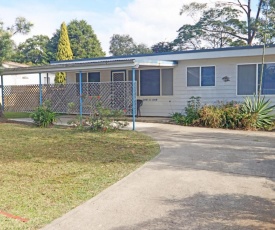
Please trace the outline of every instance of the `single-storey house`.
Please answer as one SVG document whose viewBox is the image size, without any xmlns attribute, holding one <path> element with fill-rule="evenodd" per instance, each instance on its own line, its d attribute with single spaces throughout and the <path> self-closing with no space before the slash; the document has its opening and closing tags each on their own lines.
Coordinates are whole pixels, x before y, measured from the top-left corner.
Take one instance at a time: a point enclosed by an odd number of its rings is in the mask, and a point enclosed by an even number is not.
<svg viewBox="0 0 275 230">
<path fill-rule="evenodd" d="M 137 99 L 143 100 L 141 111 L 141 116 L 169 116 L 174 112 L 182 112 L 191 96 L 200 97 L 202 103 L 212 104 L 218 101 L 242 101 L 245 96 L 250 96 L 257 94 L 260 78 L 263 49 L 263 46 L 248 46 L 244 47 L 232 47 L 215 49 L 193 50 L 175 52 L 139 55 L 112 57 L 108 57 L 62 61 L 55 61 L 46 66 L 21 68 L 10 70 L 5 70 L 3 74 L 28 73 L 51 73 L 61 71 L 67 71 L 67 83 L 90 82 L 131 81 L 134 74 L 137 84 L 136 93 Z M 271 99 L 271 103 L 275 104 L 275 46 L 271 45 L 265 48 L 264 63 L 264 72 L 262 80 L 262 94 Z"/>
<path fill-rule="evenodd" d="M 38 75 L 34 74 L 17 74 L 15 75 L 5 75 L 3 76 L 5 84 L 6 85 L 26 85 L 39 84 L 39 78 L 35 77 Z M 19 63 L 8 61 L 3 63 L 3 68 L 20 68 L 29 67 L 29 65 Z M 45 84 L 53 84 L 54 82 L 55 75 L 53 74 L 42 73 L 42 83 Z"/>
</svg>

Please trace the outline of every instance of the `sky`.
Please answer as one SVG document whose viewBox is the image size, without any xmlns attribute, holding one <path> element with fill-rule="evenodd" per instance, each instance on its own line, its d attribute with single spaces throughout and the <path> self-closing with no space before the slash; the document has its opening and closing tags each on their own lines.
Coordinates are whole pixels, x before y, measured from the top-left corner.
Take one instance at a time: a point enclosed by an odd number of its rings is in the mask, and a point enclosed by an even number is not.
<svg viewBox="0 0 275 230">
<path fill-rule="evenodd" d="M 108 55 L 110 38 L 114 34 L 127 34 L 131 36 L 136 43 L 144 43 L 149 47 L 161 41 L 171 41 L 176 38 L 178 29 L 185 23 L 191 20 L 179 15 L 181 6 L 192 0 L 39 0 L 0 0 L 0 21 L 3 21 L 5 26 L 9 26 L 13 24 L 17 16 L 22 16 L 33 23 L 34 27 L 29 35 L 15 35 L 13 38 L 17 44 L 24 41 L 30 36 L 43 34 L 52 37 L 53 33 L 58 29 L 63 21 L 67 23 L 74 19 L 87 21 L 92 27 L 98 38 L 101 43 L 103 49 Z"/>
</svg>

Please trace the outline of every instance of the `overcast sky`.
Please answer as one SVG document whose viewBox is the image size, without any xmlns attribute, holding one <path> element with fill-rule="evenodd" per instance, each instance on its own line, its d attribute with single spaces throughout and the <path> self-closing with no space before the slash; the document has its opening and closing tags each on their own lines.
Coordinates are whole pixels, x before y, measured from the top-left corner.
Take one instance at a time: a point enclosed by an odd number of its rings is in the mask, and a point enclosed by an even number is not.
<svg viewBox="0 0 275 230">
<path fill-rule="evenodd" d="M 84 19 L 91 25 L 99 39 L 104 50 L 108 55 L 110 37 L 114 34 L 128 34 L 138 43 L 144 43 L 149 46 L 161 41 L 172 41 L 177 35 L 177 30 L 184 24 L 190 22 L 191 19 L 178 15 L 182 4 L 192 0 L 40 0 L 0 0 L 0 21 L 3 21 L 6 26 L 12 25 L 16 17 L 21 16 L 32 22 L 34 26 L 30 34 L 26 36 L 16 35 L 13 38 L 17 43 L 22 42 L 27 38 L 36 35 L 42 34 L 51 37 L 64 20 L 67 23 L 74 19 L 80 20 Z"/>
</svg>

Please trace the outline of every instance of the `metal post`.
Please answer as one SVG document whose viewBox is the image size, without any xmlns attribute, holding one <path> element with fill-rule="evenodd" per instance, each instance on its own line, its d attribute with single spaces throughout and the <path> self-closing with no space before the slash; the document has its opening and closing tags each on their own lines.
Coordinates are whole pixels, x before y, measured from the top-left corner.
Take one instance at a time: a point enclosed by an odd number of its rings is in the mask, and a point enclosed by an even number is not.
<svg viewBox="0 0 275 230">
<path fill-rule="evenodd" d="M 133 103 L 132 110 L 132 116 L 133 128 L 131 129 L 135 130 L 135 123 L 136 107 L 136 94 L 135 90 L 136 92 L 135 79 L 135 70 L 133 67 L 132 72 L 132 105 Z"/>
<path fill-rule="evenodd" d="M 2 102 L 2 111 L 4 111 L 4 84 L 3 75 L 1 75 L 1 88 Z"/>
<path fill-rule="evenodd" d="M 39 101 L 40 107 L 42 104 L 42 84 L 41 73 L 39 73 Z"/>
<path fill-rule="evenodd" d="M 82 125 L 82 114 L 83 104 L 82 95 L 83 97 L 82 92 L 82 71 L 80 71 L 79 74 L 79 88 L 80 102 L 79 112 L 80 114 L 80 122 Z"/>
</svg>

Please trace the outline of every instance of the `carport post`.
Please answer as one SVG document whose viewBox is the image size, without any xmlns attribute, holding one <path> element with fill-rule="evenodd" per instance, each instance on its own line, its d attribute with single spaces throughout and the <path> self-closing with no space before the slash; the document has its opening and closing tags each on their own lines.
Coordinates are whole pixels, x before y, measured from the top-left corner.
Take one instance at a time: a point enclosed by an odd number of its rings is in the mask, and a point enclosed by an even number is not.
<svg viewBox="0 0 275 230">
<path fill-rule="evenodd" d="M 2 111 L 4 111 L 4 86 L 3 75 L 1 75 L 1 88 L 2 102 L 1 101 L 2 105 Z"/>
<path fill-rule="evenodd" d="M 83 114 L 82 110 L 83 108 L 82 93 L 82 71 L 80 71 L 79 74 L 79 88 L 80 102 L 79 100 L 80 104 L 79 110 L 80 116 L 80 124 L 82 124 L 82 112 Z"/>
<path fill-rule="evenodd" d="M 41 73 L 39 73 L 39 101 L 40 107 L 42 104 L 42 84 Z"/>
<path fill-rule="evenodd" d="M 135 81 L 135 68 L 132 68 L 132 118 L 133 128 L 131 129 L 135 130 L 135 123 L 136 107 L 136 94 L 135 90 L 136 92 Z"/>
</svg>

